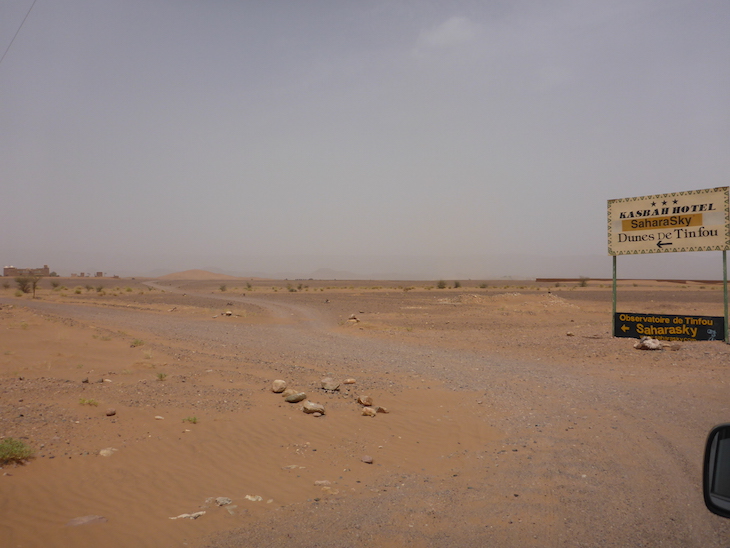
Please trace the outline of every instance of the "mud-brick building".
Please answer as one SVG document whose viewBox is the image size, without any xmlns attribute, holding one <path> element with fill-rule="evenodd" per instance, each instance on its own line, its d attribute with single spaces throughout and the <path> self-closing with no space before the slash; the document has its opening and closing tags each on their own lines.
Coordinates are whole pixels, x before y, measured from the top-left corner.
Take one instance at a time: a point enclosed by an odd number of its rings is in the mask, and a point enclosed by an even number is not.
<svg viewBox="0 0 730 548">
<path fill-rule="evenodd" d="M 3 269 L 3 276 L 7 277 L 28 276 L 50 276 L 50 271 L 49 266 L 45 264 L 43 268 L 17 268 L 13 266 L 5 266 Z"/>
</svg>

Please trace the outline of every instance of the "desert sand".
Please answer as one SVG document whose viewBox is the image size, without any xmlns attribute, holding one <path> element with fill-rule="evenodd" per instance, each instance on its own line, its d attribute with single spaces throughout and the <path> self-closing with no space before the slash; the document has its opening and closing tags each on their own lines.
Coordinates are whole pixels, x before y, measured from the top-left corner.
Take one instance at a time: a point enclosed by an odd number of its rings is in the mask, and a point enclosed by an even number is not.
<svg viewBox="0 0 730 548">
<path fill-rule="evenodd" d="M 704 509 L 700 472 L 705 435 L 714 424 L 730 421 L 730 347 L 722 342 L 685 342 L 656 352 L 633 349 L 634 340 L 611 337 L 611 283 L 471 281 L 439 290 L 434 282 L 293 281 L 251 280 L 190 272 L 161 279 L 43 279 L 35 299 L 0 286 L 0 436 L 21 439 L 35 450 L 35 457 L 22 465 L 7 464 L 0 471 L 0 544 L 4 547 L 81 547 L 416 546 L 649 546 L 720 547 L 730 543 L 730 523 Z M 722 288 L 718 284 L 620 281 L 618 311 L 722 316 Z M 288 403 L 270 388 L 277 378 L 326 408 L 323 416 L 302 413 L 302 403 Z M 358 396 L 368 396 L 387 412 L 364 417 Z M 325 376 L 341 383 L 337 392 L 321 388 Z M 74 525 L 74 519 L 97 515 L 90 524 Z M 177 516 L 202 512 L 196 519 Z"/>
</svg>

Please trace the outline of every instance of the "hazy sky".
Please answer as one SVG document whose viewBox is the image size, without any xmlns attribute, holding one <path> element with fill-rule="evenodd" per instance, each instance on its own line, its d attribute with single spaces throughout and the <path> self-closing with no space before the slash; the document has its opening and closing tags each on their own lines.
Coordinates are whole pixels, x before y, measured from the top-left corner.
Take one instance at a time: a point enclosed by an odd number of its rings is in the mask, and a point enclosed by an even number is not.
<svg viewBox="0 0 730 548">
<path fill-rule="evenodd" d="M 231 273 L 306 275 L 319 268 L 431 278 L 458 276 L 475 278 L 507 275 L 611 277 L 606 218 L 607 199 L 730 185 L 730 3 L 726 0 L 493 0 L 345 1 L 37 0 L 0 66 L 0 262 L 22 266 L 50 265 L 61 273 L 103 270 L 123 274 L 214 267 Z M 646 265 L 648 277 L 722 277 L 721 254 L 685 254 L 618 259 L 625 276 Z M 34 0 L 0 1 L 0 54 L 5 52 Z"/>
</svg>

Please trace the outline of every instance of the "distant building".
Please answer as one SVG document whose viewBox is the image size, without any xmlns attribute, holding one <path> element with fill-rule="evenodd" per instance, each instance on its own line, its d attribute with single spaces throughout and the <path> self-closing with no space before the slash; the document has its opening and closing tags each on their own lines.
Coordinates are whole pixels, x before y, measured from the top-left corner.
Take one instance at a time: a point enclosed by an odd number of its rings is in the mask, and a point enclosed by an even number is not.
<svg viewBox="0 0 730 548">
<path fill-rule="evenodd" d="M 96 272 L 95 277 L 102 277 L 104 276 L 103 272 Z"/>
<path fill-rule="evenodd" d="M 4 267 L 3 272 L 3 276 L 7 277 L 28 276 L 50 276 L 50 271 L 49 266 L 45 264 L 43 268 L 17 268 L 12 266 L 8 266 Z"/>
</svg>

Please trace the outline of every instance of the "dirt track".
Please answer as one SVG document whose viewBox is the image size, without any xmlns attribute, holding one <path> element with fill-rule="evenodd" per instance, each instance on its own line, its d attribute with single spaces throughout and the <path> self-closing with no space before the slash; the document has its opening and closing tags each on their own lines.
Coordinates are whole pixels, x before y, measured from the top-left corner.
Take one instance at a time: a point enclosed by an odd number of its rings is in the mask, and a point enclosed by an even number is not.
<svg viewBox="0 0 730 548">
<path fill-rule="evenodd" d="M 22 300 L 29 312 L 146 338 L 147 346 L 171 358 L 165 370 L 188 381 L 165 384 L 167 408 L 191 406 L 204 388 L 208 397 L 196 402 L 201 414 L 272 424 L 269 436 L 285 444 L 305 428 L 321 449 L 308 464 L 340 487 L 319 496 L 303 486 L 271 511 L 244 512 L 212 528 L 185 523 L 188 546 L 352 546 L 364 543 L 385 546 L 726 546 L 730 540 L 730 526 L 704 509 L 700 482 L 702 445 L 711 425 L 730 420 L 726 382 L 730 349 L 723 343 L 685 343 L 676 351 L 642 352 L 632 349 L 632 341 L 608 336 L 606 289 L 567 292 L 523 289 L 498 290 L 398 291 L 332 290 L 318 294 L 292 293 L 225 294 L 193 293 L 189 286 L 172 293 L 170 286 L 164 297 L 129 296 L 124 307 L 101 299 L 97 304 Z M 391 413 L 374 419 L 350 415 L 347 397 L 318 394 L 329 413 L 320 419 L 291 415 L 288 423 L 276 423 L 288 407 L 275 412 L 262 406 L 275 397 L 265 389 L 276 375 L 315 393 L 318 379 L 326 375 L 342 379 L 351 376 L 391 407 Z M 627 293 L 626 301 L 648 312 L 667 313 L 670 306 L 716 314 L 717 293 L 661 288 L 655 293 Z M 2 419 L 11 419 L 18 385 L 6 372 L 3 377 Z M 226 384 L 206 381 L 202 369 L 230 378 L 238 393 L 235 404 L 221 397 Z M 375 452 L 375 461 L 356 483 L 348 478 L 363 451 Z M 139 386 L 115 377 L 121 409 Z M 45 465 L 40 457 L 12 477 L 33 487 L 33 471 Z M 159 547 L 159 539 L 145 544 L 143 532 L 155 523 L 141 522 L 139 537 L 129 536 L 121 541 Z M 235 447 L 249 441 L 233 439 L 231 460 L 215 462 L 224 467 L 247 466 L 235 458 Z M 204 309 L 233 309 L 239 317 L 228 319 L 198 312 Z M 276 459 L 264 443 L 248 459 Z M 155 394 L 139 393 L 140 405 L 154 405 Z M 92 538 L 113 547 L 103 533 L 99 525 Z M 3 495 L 2 513 L 14 503 Z M 267 482 L 298 481 L 269 476 Z M 13 531 L 13 526 L 0 520 L 0 529 Z M 11 321 L 25 313 L 13 308 Z M 7 296 L 0 304 L 20 304 Z M 346 321 L 352 312 L 360 322 Z M 13 417 L 11 431 L 21 426 Z M 198 396 L 188 391 L 193 382 Z"/>
</svg>

